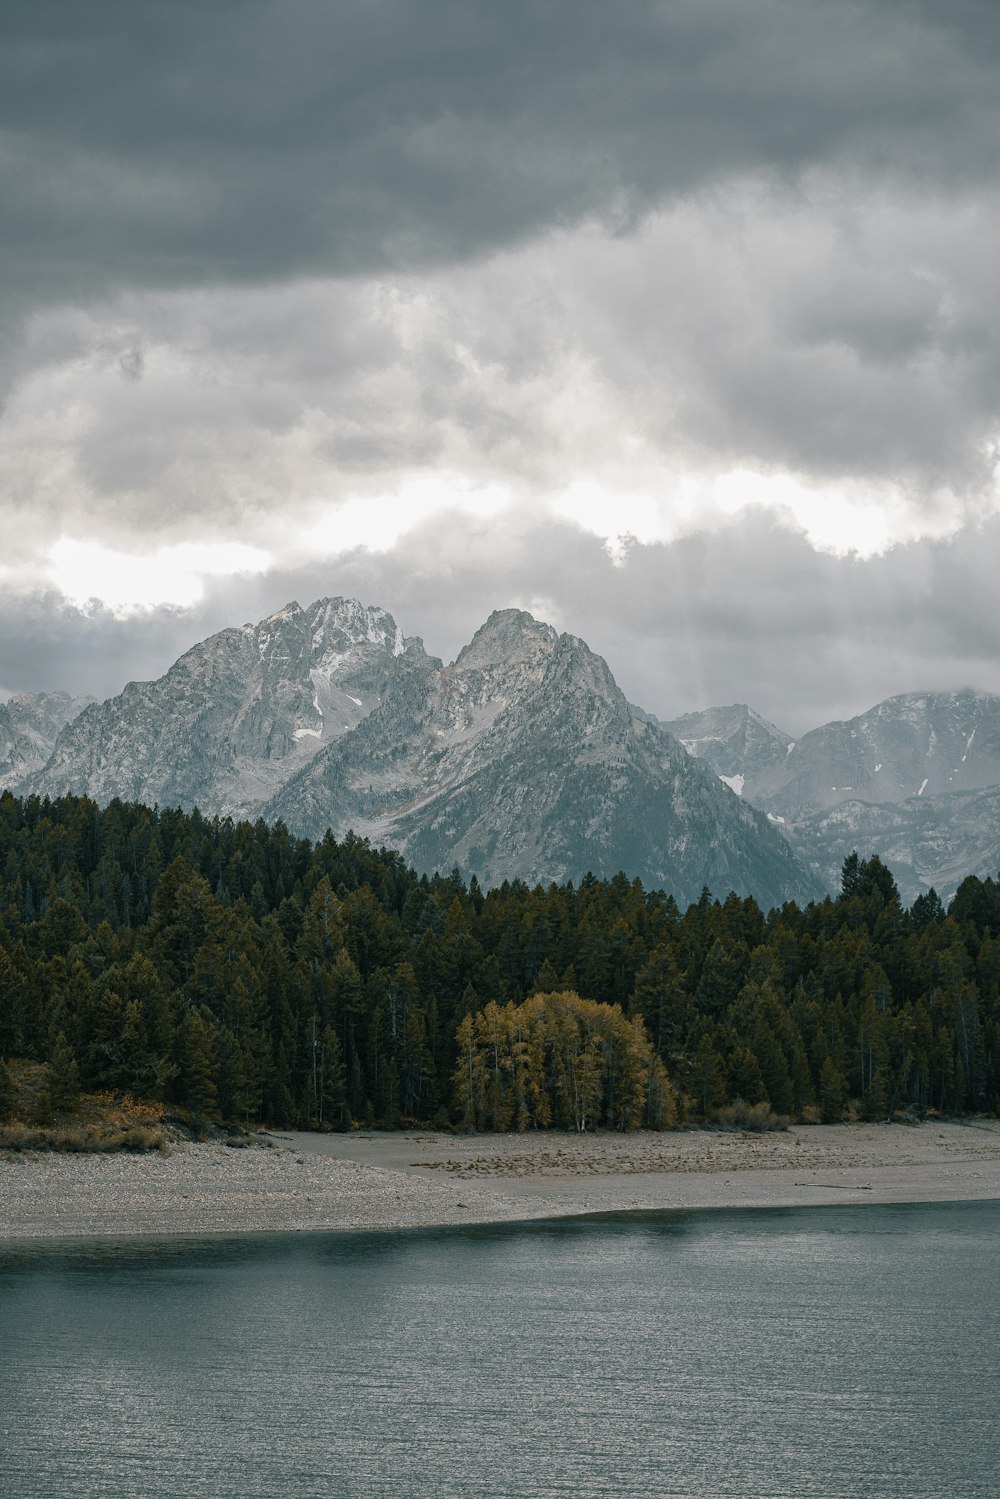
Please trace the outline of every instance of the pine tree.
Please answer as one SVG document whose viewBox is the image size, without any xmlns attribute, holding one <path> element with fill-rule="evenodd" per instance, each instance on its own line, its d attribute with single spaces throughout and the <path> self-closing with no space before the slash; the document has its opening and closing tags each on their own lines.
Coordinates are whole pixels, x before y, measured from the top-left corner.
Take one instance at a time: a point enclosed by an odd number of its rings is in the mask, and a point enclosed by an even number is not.
<svg viewBox="0 0 1000 1499">
<path fill-rule="evenodd" d="M 179 1070 L 177 1082 L 184 1103 L 192 1112 L 196 1129 L 200 1128 L 204 1115 L 214 1112 L 217 1101 L 217 1039 L 211 1017 L 189 1009 L 182 1018 L 178 1031 L 179 1053 Z"/>
<path fill-rule="evenodd" d="M 345 1069 L 342 1050 L 337 1032 L 328 1025 L 323 1031 L 320 1041 L 318 1078 L 319 1122 L 340 1130 L 350 1129 L 352 1121 L 348 1103 Z"/>
<path fill-rule="evenodd" d="M 49 1094 L 52 1108 L 57 1113 L 68 1113 L 77 1107 L 80 1095 L 79 1068 L 74 1054 L 63 1032 L 59 1030 L 54 1037 L 49 1067 Z"/>
<path fill-rule="evenodd" d="M 713 1045 L 709 1034 L 704 1034 L 694 1055 L 689 1079 L 698 1112 L 706 1117 L 725 1101 L 725 1070 L 721 1058 Z"/>
<path fill-rule="evenodd" d="M 16 1108 L 16 1093 L 12 1077 L 6 1062 L 0 1056 L 0 1122 L 6 1122 L 14 1117 Z"/>
<path fill-rule="evenodd" d="M 818 1100 L 822 1121 L 827 1124 L 840 1121 L 844 1116 L 847 1104 L 847 1085 L 842 1071 L 837 1065 L 832 1056 L 828 1055 L 823 1062 L 820 1071 L 818 1091 Z"/>
</svg>

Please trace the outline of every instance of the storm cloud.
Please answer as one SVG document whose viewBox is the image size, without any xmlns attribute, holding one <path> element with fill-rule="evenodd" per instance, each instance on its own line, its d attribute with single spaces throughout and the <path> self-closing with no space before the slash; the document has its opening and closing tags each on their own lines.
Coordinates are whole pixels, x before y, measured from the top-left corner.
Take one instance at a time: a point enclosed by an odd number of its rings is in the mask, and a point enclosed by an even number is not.
<svg viewBox="0 0 1000 1499">
<path fill-rule="evenodd" d="M 315 0 L 239 0 L 137 7 L 126 0 L 56 0 L 44 6 L 8 0 L 0 80 L 4 109 L 5 283 L 25 296 L 57 299 L 126 286 L 214 285 L 306 273 L 354 274 L 462 258 L 591 214 L 621 224 L 666 197 L 763 169 L 787 175 L 818 164 L 862 162 L 872 170 L 946 182 L 996 180 L 998 16 L 987 0 L 941 6 L 828 0 L 647 0 L 610 10 L 601 0 L 444 1 L 428 7 L 406 0 L 345 0 L 334 8 Z"/>
<path fill-rule="evenodd" d="M 209 630 L 261 616 L 287 600 L 347 592 L 387 607 L 447 659 L 492 608 L 515 602 L 588 639 L 637 702 L 666 718 L 719 700 L 746 700 L 792 732 L 919 685 L 1000 687 L 990 579 L 1000 510 L 1000 299 L 993 262 L 1000 233 L 1000 15 L 993 4 L 857 0 L 644 0 L 615 10 L 595 0 L 289 2 L 12 4 L 0 64 L 0 183 L 6 220 L 0 251 L 0 684 L 4 690 L 77 686 L 102 694 L 157 671 Z"/>
</svg>

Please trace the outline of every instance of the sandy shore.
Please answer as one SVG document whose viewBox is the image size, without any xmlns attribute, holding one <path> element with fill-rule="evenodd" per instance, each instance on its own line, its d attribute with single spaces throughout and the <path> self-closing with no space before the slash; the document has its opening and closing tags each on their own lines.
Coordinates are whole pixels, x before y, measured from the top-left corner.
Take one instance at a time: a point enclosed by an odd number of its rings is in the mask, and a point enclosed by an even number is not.
<svg viewBox="0 0 1000 1499">
<path fill-rule="evenodd" d="M 243 1150 L 220 1144 L 178 1144 L 167 1154 L 92 1156 L 41 1155 L 0 1159 L 0 1239 L 389 1228 L 491 1222 L 624 1210 L 797 1206 L 831 1203 L 1000 1199 L 1000 1122 L 978 1121 L 967 1124 L 812 1126 L 769 1135 L 723 1134 L 703 1131 L 672 1134 L 461 1136 L 428 1133 L 274 1134 Z"/>
</svg>

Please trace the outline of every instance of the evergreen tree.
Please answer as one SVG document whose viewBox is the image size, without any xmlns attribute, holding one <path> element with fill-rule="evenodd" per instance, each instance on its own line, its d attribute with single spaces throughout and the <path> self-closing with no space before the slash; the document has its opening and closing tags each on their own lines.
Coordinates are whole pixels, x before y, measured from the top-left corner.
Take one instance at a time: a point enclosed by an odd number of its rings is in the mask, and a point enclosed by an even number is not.
<svg viewBox="0 0 1000 1499">
<path fill-rule="evenodd" d="M 0 1056 L 0 1122 L 6 1122 L 14 1117 L 16 1108 L 16 1093 L 12 1077 L 6 1062 Z"/>
<path fill-rule="evenodd" d="M 828 1055 L 823 1062 L 819 1075 L 818 1098 L 822 1121 L 827 1124 L 837 1122 L 843 1118 L 847 1104 L 847 1084 L 843 1073 L 832 1057 Z"/>
<path fill-rule="evenodd" d="M 78 1064 L 63 1032 L 59 1031 L 54 1035 L 49 1068 L 49 1094 L 52 1108 L 57 1114 L 71 1112 L 79 1102 L 80 1092 Z"/>
</svg>

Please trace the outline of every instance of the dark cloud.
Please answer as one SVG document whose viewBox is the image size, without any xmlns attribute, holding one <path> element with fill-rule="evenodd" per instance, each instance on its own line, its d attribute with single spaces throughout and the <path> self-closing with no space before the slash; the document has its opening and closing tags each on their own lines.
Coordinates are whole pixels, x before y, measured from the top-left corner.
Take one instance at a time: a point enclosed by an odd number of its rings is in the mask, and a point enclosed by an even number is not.
<svg viewBox="0 0 1000 1499">
<path fill-rule="evenodd" d="M 995 6 L 846 0 L 643 0 L 613 9 L 602 0 L 440 0 L 429 6 L 406 0 L 213 0 L 212 4 L 137 5 L 131 0 L 6 0 L 0 82 L 4 116 L 2 277 L 10 295 L 30 300 L 74 301 L 125 285 L 165 287 L 280 278 L 296 273 L 353 274 L 467 256 L 590 214 L 624 227 L 660 198 L 761 169 L 791 176 L 815 164 L 859 163 L 876 172 L 976 182 L 997 177 L 996 132 L 1000 103 L 995 74 L 1000 18 Z"/>
<path fill-rule="evenodd" d="M 394 279 L 317 280 L 264 288 L 125 295 L 85 311 L 54 310 L 33 320 L 0 454 L 0 507 L 11 513 L 10 545 L 37 554 L 61 532 L 131 546 L 234 533 L 287 558 L 288 539 L 320 509 L 352 495 L 394 496 L 416 475 L 461 474 L 469 487 L 498 485 L 542 503 L 580 481 L 596 481 L 609 496 L 639 492 L 669 507 L 677 484 L 738 469 L 860 486 L 862 504 L 895 506 L 891 537 L 945 529 L 956 514 L 977 514 L 992 494 L 1000 394 L 1000 291 L 992 265 L 1000 228 L 1000 194 L 928 198 L 815 176 L 795 194 L 754 181 L 682 201 L 649 216 L 634 234 L 610 236 L 589 225 L 478 262 Z"/>
<path fill-rule="evenodd" d="M 89 693 L 100 698 L 118 693 L 129 680 L 145 680 L 162 674 L 181 653 L 205 633 L 205 619 L 199 613 L 160 608 L 125 620 L 97 606 L 85 612 L 70 605 L 55 592 L 26 595 L 0 595 L 0 690 L 5 693 L 67 690 L 74 694 Z M 221 626 L 210 623 L 208 633 Z"/>
<path fill-rule="evenodd" d="M 516 604 L 583 638 L 604 657 L 630 699 L 665 719 L 712 704 L 746 701 L 793 735 L 834 718 L 848 717 L 895 693 L 965 686 L 1000 692 L 1000 623 L 995 608 L 995 560 L 1000 552 L 1000 522 L 943 542 L 911 544 L 864 563 L 816 553 L 800 538 L 757 516 L 714 535 L 701 534 L 669 545 L 632 546 L 624 565 L 615 566 L 599 542 L 570 524 L 536 524 L 498 534 L 454 515 L 419 529 L 394 553 L 354 552 L 335 564 L 212 585 L 196 611 L 159 611 L 123 621 L 99 610 L 85 615 L 48 598 L 0 610 L 0 680 L 9 691 L 63 688 L 109 695 L 130 678 L 158 675 L 187 647 L 219 628 L 258 619 L 289 601 L 343 594 L 388 607 L 406 634 L 421 634 L 429 651 L 450 661 L 492 609 Z"/>
<path fill-rule="evenodd" d="M 0 393 L 8 394 L 1 451 L 0 681 L 6 689 L 66 686 L 110 693 L 128 677 L 154 674 L 206 632 L 299 599 L 345 591 L 387 606 L 436 653 L 453 656 L 493 605 L 531 606 L 602 651 L 633 698 L 664 717 L 720 700 L 746 699 L 792 731 L 915 686 L 1000 685 L 991 570 L 997 527 L 903 547 L 866 562 L 838 560 L 761 516 L 721 530 L 713 482 L 742 469 L 773 478 L 775 507 L 789 491 L 886 515 L 889 537 L 940 533 L 996 509 L 1000 324 L 994 248 L 1000 235 L 1000 10 L 992 1 L 876 0 L 478 0 L 217 0 L 212 4 L 7 0 L 1 66 Z M 141 556 L 178 542 L 246 541 L 277 559 L 267 578 L 212 582 L 197 611 L 157 610 L 127 620 L 9 591 L 47 578 L 59 537 Z M 395 546 L 293 571 L 289 560 L 379 535 L 356 520 L 366 504 L 390 527 L 432 489 L 499 496 L 510 507 L 496 523 L 443 512 Z M 690 497 L 692 537 L 667 545 L 633 545 L 622 568 L 582 528 L 539 520 L 589 484 L 609 526 L 662 535 Z"/>
</svg>

